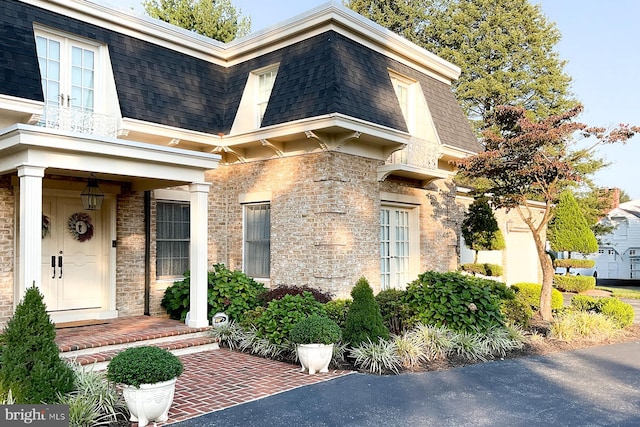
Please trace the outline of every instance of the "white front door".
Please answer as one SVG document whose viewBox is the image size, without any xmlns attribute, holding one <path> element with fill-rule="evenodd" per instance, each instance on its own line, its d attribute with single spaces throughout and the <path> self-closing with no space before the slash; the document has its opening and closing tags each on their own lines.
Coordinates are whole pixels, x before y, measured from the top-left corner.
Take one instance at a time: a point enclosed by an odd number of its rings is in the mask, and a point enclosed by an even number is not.
<svg viewBox="0 0 640 427">
<path fill-rule="evenodd" d="M 49 313 L 74 310 L 103 309 L 108 302 L 108 290 L 107 267 L 104 254 L 107 253 L 103 225 L 102 211 L 84 211 L 79 197 L 64 197 L 44 197 L 43 202 L 42 272 L 42 290 Z"/>
</svg>

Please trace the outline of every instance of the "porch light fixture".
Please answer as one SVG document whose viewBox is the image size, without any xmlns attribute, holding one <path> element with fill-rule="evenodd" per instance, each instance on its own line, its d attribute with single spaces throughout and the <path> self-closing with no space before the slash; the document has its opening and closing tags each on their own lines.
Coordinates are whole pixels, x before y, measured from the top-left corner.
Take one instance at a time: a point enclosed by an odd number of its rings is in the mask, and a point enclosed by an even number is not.
<svg viewBox="0 0 640 427">
<path fill-rule="evenodd" d="M 104 194 L 101 190 L 98 185 L 98 181 L 92 173 L 88 180 L 87 186 L 84 189 L 81 194 L 81 198 L 84 210 L 100 210 L 104 199 Z"/>
</svg>

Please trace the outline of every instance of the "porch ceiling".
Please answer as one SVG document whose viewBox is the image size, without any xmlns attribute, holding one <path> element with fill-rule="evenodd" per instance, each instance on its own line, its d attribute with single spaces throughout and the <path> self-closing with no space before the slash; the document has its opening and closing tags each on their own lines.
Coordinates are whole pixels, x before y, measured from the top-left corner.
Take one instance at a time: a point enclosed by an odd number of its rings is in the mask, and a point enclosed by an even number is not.
<svg viewBox="0 0 640 427">
<path fill-rule="evenodd" d="M 106 137 L 99 137 L 69 133 L 35 126 L 18 124 L 0 131 L 0 174 L 13 172 L 21 165 L 45 166 L 47 174 L 66 176 L 85 176 L 89 173 L 100 174 L 101 179 L 130 182 L 135 189 L 144 190 L 197 182 L 205 182 L 205 171 L 216 168 L 220 159 L 219 155 L 118 139 Z"/>
</svg>

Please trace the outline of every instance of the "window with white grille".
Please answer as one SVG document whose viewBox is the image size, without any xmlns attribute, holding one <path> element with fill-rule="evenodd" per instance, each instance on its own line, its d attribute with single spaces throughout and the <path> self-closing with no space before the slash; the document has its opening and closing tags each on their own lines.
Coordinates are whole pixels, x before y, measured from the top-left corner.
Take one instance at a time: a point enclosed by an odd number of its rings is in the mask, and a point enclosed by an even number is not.
<svg viewBox="0 0 640 427">
<path fill-rule="evenodd" d="M 244 257 L 243 261 L 245 274 L 255 278 L 270 278 L 270 204 L 266 203 L 259 204 L 248 204 L 244 206 Z"/>
<path fill-rule="evenodd" d="M 190 268 L 190 260 L 189 256 L 190 246 L 190 207 L 188 203 L 180 202 L 158 201 L 156 209 L 156 274 L 157 278 L 168 278 L 181 276 Z"/>
</svg>

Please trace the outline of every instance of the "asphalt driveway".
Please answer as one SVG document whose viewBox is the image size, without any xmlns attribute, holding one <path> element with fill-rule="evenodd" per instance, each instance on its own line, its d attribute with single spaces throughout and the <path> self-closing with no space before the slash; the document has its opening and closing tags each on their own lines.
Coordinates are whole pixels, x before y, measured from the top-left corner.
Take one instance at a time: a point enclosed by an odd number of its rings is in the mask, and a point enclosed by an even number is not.
<svg viewBox="0 0 640 427">
<path fill-rule="evenodd" d="M 555 354 L 483 363 L 447 371 L 385 376 L 354 374 L 318 384 L 304 387 L 216 412 L 173 425 L 182 427 L 209 426 L 480 426 L 640 426 L 640 341 Z"/>
</svg>

